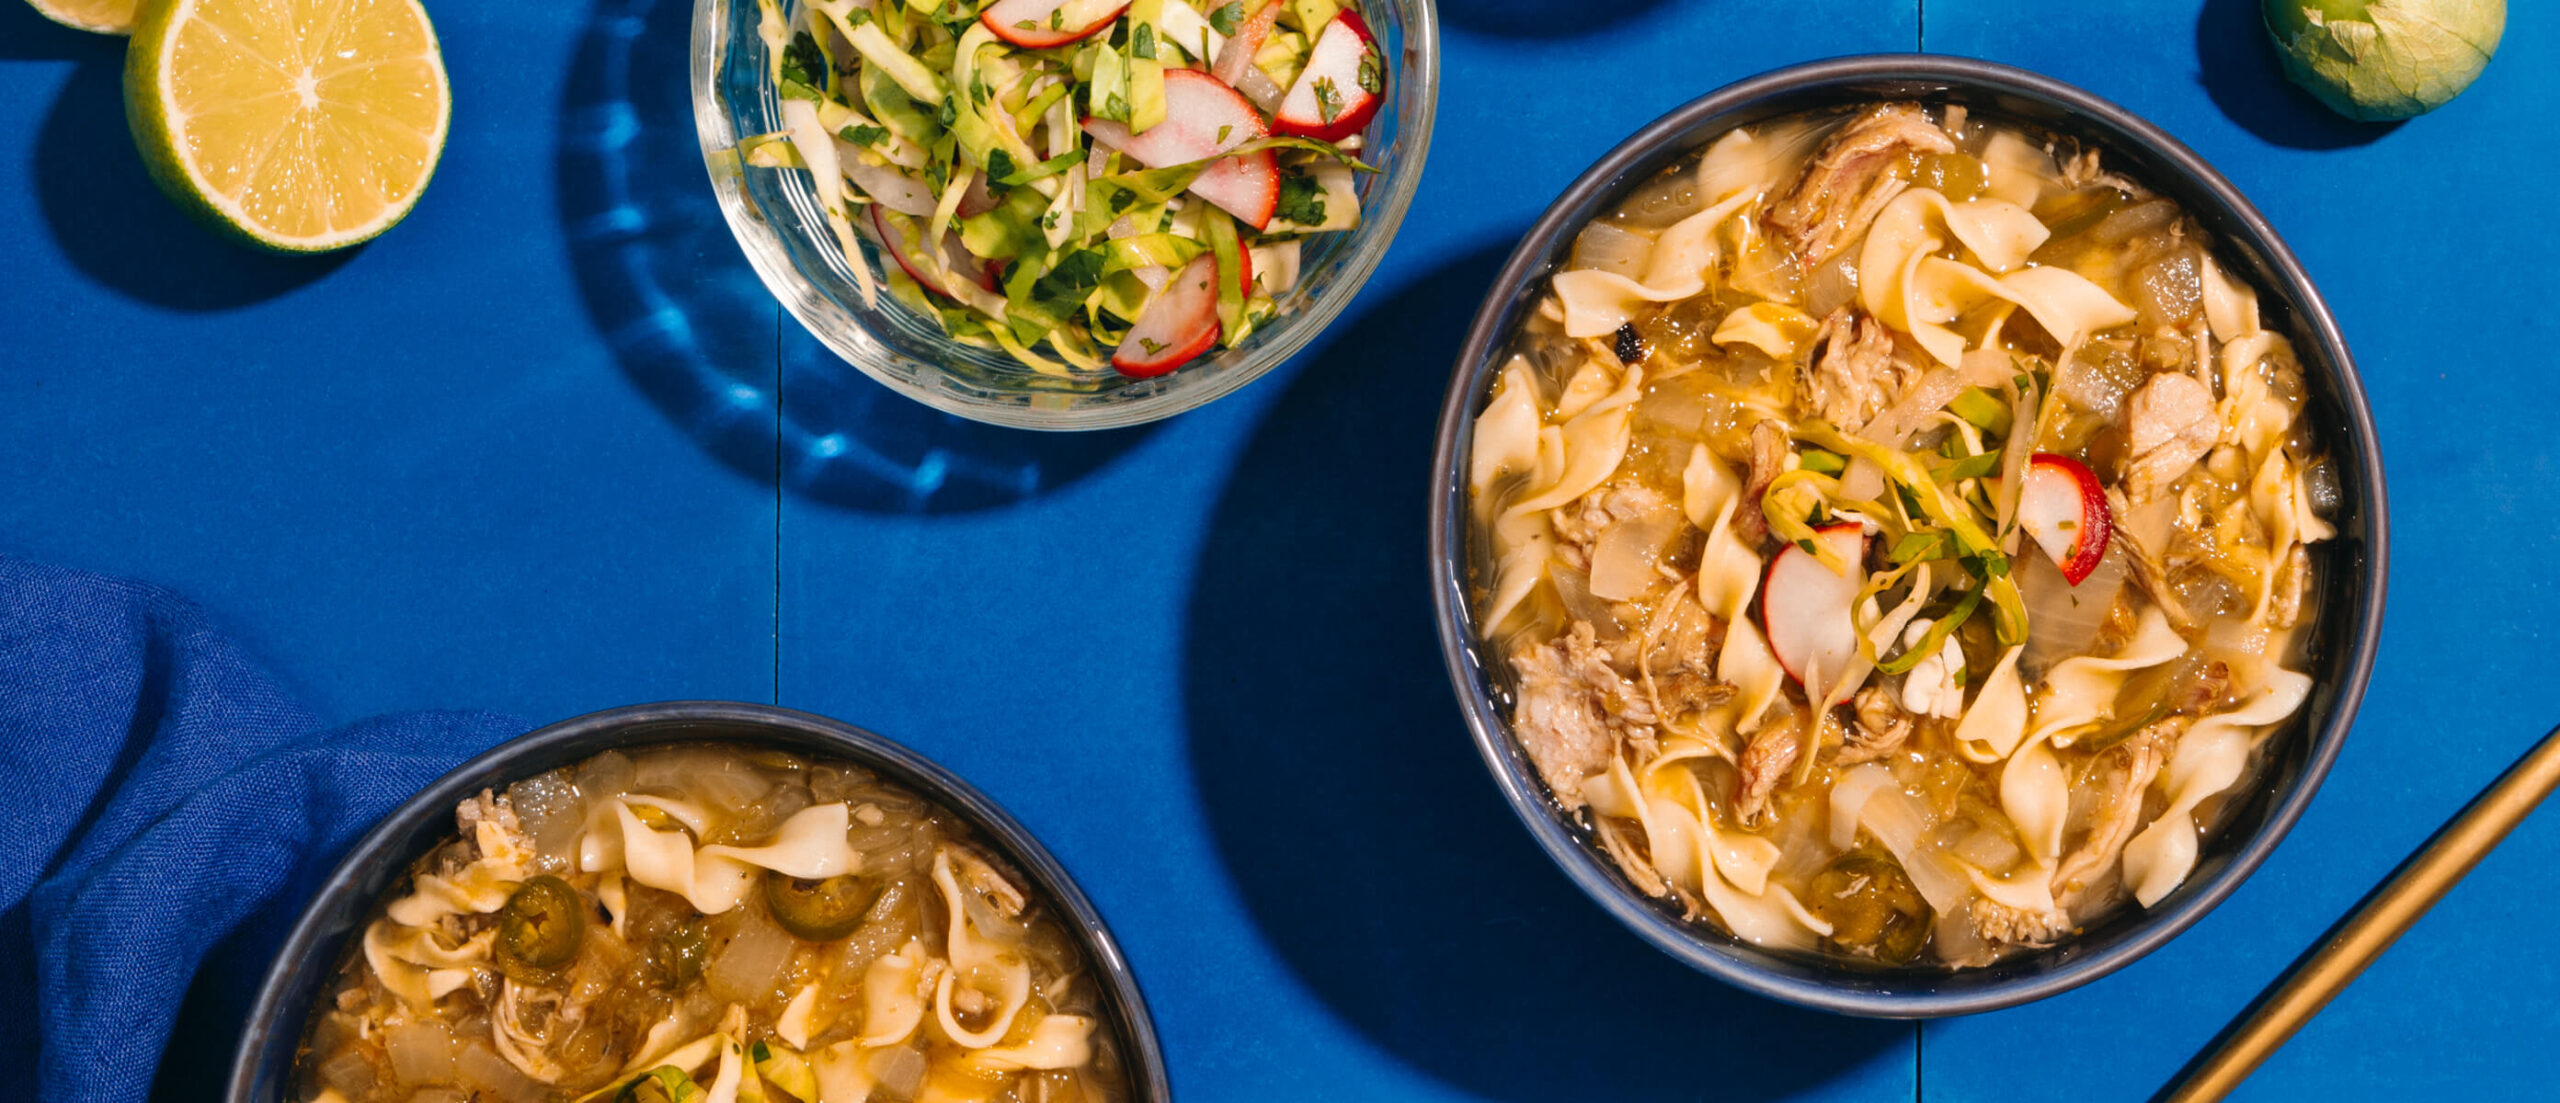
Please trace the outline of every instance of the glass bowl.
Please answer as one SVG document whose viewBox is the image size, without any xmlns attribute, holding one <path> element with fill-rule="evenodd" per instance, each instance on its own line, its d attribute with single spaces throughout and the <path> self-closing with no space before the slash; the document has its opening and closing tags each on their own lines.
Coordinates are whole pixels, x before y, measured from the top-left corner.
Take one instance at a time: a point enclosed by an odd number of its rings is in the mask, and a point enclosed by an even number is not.
<svg viewBox="0 0 2560 1103">
<path fill-rule="evenodd" d="M 1632 136 L 1584 173 L 1530 230 L 1495 280 L 1458 357 L 1438 428 L 1430 520 L 1431 581 L 1443 657 L 1476 747 L 1507 802 L 1546 853 L 1614 918 L 1669 955 L 1703 972 L 1764 996 L 1852 1016 L 1923 1018 L 1984 1012 L 2055 995 L 2124 967 L 2192 926 L 2258 868 L 2303 812 L 2347 737 L 2379 645 L 2387 569 L 2387 516 L 2380 445 L 2355 365 L 2329 309 L 2275 229 L 2228 180 L 2176 139 L 2121 107 L 2061 81 L 1995 63 L 1934 55 L 1871 55 L 1808 63 L 1740 81 L 1678 108 Z M 2269 746 L 2253 787 L 2236 795 L 2184 884 L 2150 908 L 2121 908 L 2052 946 L 1968 970 L 1862 968 L 1833 957 L 1765 950 L 1681 914 L 1635 888 L 1600 850 L 1586 825 L 1553 802 L 1509 728 L 1506 690 L 1476 632 L 1470 602 L 1466 463 L 1474 424 L 1518 324 L 1536 304 L 1584 223 L 1616 206 L 1654 174 L 1732 129 L 1796 112 L 1887 99 L 1954 103 L 2090 143 L 2132 176 L 2177 201 L 2225 246 L 2220 252 L 2259 293 L 2269 328 L 2288 337 L 2314 387 L 2309 411 L 2335 451 L 2342 491 L 2306 671 L 2315 679 L 2310 698 Z"/>
<path fill-rule="evenodd" d="M 1280 299 L 1278 316 L 1234 347 L 1221 349 L 1163 377 L 1136 380 L 1105 369 L 1062 376 L 1035 373 L 1004 354 L 951 341 L 936 322 L 885 295 L 866 306 L 849 264 L 884 274 L 884 259 L 866 238 L 859 257 L 848 257 L 825 224 L 807 171 L 750 167 L 736 149 L 739 139 L 782 131 L 778 95 L 766 80 L 768 52 L 756 31 L 760 13 L 755 0 L 695 0 L 691 77 L 697 130 L 717 200 L 743 251 L 770 291 L 819 341 L 878 382 L 929 406 L 975 420 L 1032 429 L 1089 430 L 1142 424 L 1197 407 L 1246 385 L 1304 348 L 1345 308 L 1382 259 L 1418 188 L 1431 135 L 1438 80 L 1438 30 L 1432 0 L 1367 0 L 1360 9 L 1387 56 L 1402 59 L 1390 79 L 1390 94 L 1365 132 L 1362 160 L 1381 171 L 1358 176 L 1364 221 L 1354 232 L 1309 236 L 1298 285 Z"/>
</svg>

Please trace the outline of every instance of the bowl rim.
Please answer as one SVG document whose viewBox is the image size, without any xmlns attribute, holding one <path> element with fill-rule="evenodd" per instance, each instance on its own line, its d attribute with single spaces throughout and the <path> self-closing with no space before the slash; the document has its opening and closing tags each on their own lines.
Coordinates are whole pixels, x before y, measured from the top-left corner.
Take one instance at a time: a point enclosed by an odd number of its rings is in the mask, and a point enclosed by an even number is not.
<svg viewBox="0 0 2560 1103">
<path fill-rule="evenodd" d="M 779 737 L 800 745 L 819 744 L 848 760 L 877 769 L 962 816 L 1051 899 L 1087 953 L 1123 1023 L 1124 1060 L 1134 1098 L 1159 1101 L 1172 1098 L 1161 1042 L 1133 969 L 1101 914 L 1065 868 L 1027 828 L 979 790 L 930 758 L 874 732 L 815 714 L 763 704 L 710 700 L 681 700 L 616 707 L 564 720 L 502 742 L 454 767 L 381 816 L 349 849 L 313 891 L 260 983 L 234 1056 L 224 1097 L 231 1103 L 270 1103 L 257 1092 L 277 1088 L 285 1071 L 266 1067 L 280 1031 L 297 1044 L 307 1023 L 308 1005 L 288 1023 L 281 1018 L 310 973 L 335 969 L 343 949 L 330 914 L 352 893 L 363 892 L 366 875 L 389 862 L 408 862 L 403 845 L 440 820 L 449 822 L 455 803 L 481 787 L 501 785 L 613 749 Z M 686 727 L 742 728 L 727 735 L 685 732 Z M 628 732 L 642 737 L 617 741 Z"/>
<path fill-rule="evenodd" d="M 1887 53 L 1835 57 L 1783 67 L 1737 81 L 1673 109 L 1624 140 L 1582 173 L 1524 234 L 1491 286 L 1458 354 L 1437 427 L 1429 530 L 1432 601 L 1444 664 L 1476 748 L 1515 816 L 1582 892 L 1656 948 L 1719 980 L 1765 996 L 1834 1013 L 1876 1018 L 1931 1018 L 1997 1010 L 2058 994 L 2120 970 L 2190 928 L 2257 869 L 2297 822 L 2340 752 L 2370 678 L 2381 634 L 2388 563 L 2388 515 L 2380 447 L 2367 396 L 2336 320 L 2301 264 L 2260 210 L 2203 158 L 2155 125 L 2109 100 L 2057 79 L 2004 64 L 1950 55 Z M 1633 174 L 1684 139 L 1715 133 L 1724 119 L 1772 97 L 1893 80 L 2033 101 L 2076 115 L 2083 126 L 2139 147 L 2223 208 L 2249 246 L 2261 252 L 2282 285 L 2265 290 L 2296 313 L 2300 327 L 2315 337 L 2324 377 L 2341 415 L 2338 455 L 2353 458 L 2358 484 L 2351 506 L 2366 529 L 2352 604 L 2326 613 L 2352 632 L 2333 704 L 2310 722 L 2302 771 L 2227 863 L 2189 882 L 2115 941 L 2048 969 L 1947 992 L 1932 990 L 1930 981 L 1962 973 L 1881 974 L 1885 987 L 1850 986 L 1879 976 L 1824 969 L 1808 977 L 1781 974 L 1642 901 L 1566 827 L 1538 781 L 1514 767 L 1508 726 L 1484 686 L 1465 584 L 1465 480 L 1460 473 L 1460 443 L 1471 440 L 1473 418 L 1523 298 L 1502 298 L 1504 289 L 1529 287 L 1561 235 L 1579 228 L 1582 211 L 1642 178 Z"/>
<path fill-rule="evenodd" d="M 1144 425 L 1185 413 L 1226 397 L 1286 364 L 1330 330 L 1380 268 L 1420 190 L 1432 143 L 1440 85 L 1440 32 L 1435 0 L 1378 0 L 1396 9 L 1405 65 L 1394 82 L 1415 89 L 1410 116 L 1398 109 L 1398 146 L 1410 142 L 1411 155 L 1379 182 L 1380 201 L 1366 206 L 1361 224 L 1345 233 L 1368 238 L 1347 243 L 1342 265 L 1271 337 L 1230 368 L 1206 371 L 1217 357 L 1207 357 L 1166 376 L 1124 380 L 1111 391 L 1146 385 L 1154 390 L 1124 402 L 1051 409 L 1028 403 L 987 400 L 899 378 L 841 344 L 834 316 L 846 313 L 793 263 L 781 224 L 752 214 L 737 162 L 738 127 L 720 79 L 733 10 L 752 10 L 754 0 L 694 0 L 689 82 L 697 140 L 723 220 L 763 286 L 800 327 L 827 352 L 900 396 L 953 416 L 1010 428 L 1058 432 L 1105 430 Z M 848 264 L 870 263 L 857 255 Z"/>
</svg>

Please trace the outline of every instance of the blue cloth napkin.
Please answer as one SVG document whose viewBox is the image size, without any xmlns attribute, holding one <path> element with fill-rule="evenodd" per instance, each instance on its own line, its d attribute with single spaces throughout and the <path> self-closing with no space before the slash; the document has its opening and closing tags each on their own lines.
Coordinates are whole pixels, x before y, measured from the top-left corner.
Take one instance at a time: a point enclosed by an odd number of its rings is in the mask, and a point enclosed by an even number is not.
<svg viewBox="0 0 2560 1103">
<path fill-rule="evenodd" d="M 388 809 L 468 756 L 526 729 L 518 720 L 484 713 L 399 714 L 327 730 L 188 602 L 151 586 L 0 558 L 0 1054 L 15 1054 L 8 1067 L 36 1070 L 35 1098 L 51 1101 L 204 1099 L 218 1092 L 255 986 L 313 888 L 350 844 Z"/>
</svg>

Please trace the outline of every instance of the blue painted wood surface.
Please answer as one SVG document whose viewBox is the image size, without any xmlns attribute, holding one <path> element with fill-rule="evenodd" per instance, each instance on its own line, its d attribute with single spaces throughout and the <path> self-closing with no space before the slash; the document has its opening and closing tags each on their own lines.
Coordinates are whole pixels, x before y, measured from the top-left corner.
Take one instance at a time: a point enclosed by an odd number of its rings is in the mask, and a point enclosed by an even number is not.
<svg viewBox="0 0 2560 1103">
<path fill-rule="evenodd" d="M 2536 506 L 2557 467 L 2551 273 L 2550 13 L 2518 7 L 2501 57 L 2477 89 L 2437 115 L 2388 131 L 2339 123 L 2281 82 L 2241 0 L 2192 3 L 1832 0 L 1778 6 L 1655 0 L 1475 0 L 1447 5 L 1439 131 L 1420 198 L 1388 262 L 1334 331 L 1295 363 L 1220 405 L 1144 431 L 1040 437 L 957 423 L 895 399 L 816 347 L 762 293 L 713 211 L 689 127 L 683 0 L 435 4 L 458 106 L 438 180 L 406 225 L 352 255 L 316 262 L 256 258 L 210 239 L 152 194 L 123 132 L 116 43 L 60 30 L 0 0 L 0 257 L 2 550 L 155 580 L 191 592 L 330 716 L 439 705 L 507 709 L 540 721 L 625 702 L 698 695 L 776 701 L 879 728 L 969 775 L 1047 838 L 1115 922 L 1153 999 L 1185 1099 L 2143 1098 L 2312 937 L 2554 718 L 2535 692 L 2560 597 L 2545 571 L 2560 534 Z M 1418 564 L 1430 420 L 1459 333 L 1512 238 L 1591 159 L 1655 115 L 1729 80 L 1804 58 L 1918 46 L 2037 67 L 2129 105 L 2195 145 L 2264 206 L 2322 283 L 2362 361 L 2389 457 L 2399 554 L 2385 652 L 2358 731 L 2319 802 L 2271 864 L 2195 931 L 2121 975 L 2043 1005 L 1925 1028 L 1823 1017 L 1744 996 L 1685 971 L 1615 928 L 1538 855 L 1482 777 L 1438 668 Z M 2249 1086 L 2253 1098 L 2549 1097 L 2533 1038 L 2560 1028 L 2550 956 L 2535 953 L 2560 826 L 2546 814 L 2520 834 Z"/>
</svg>

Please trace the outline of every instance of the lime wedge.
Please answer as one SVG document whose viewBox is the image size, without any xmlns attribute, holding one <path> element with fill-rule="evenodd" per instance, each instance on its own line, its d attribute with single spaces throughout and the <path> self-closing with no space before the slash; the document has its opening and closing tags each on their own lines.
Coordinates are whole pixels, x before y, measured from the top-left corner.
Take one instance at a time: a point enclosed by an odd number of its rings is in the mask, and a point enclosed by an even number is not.
<svg viewBox="0 0 2560 1103">
<path fill-rule="evenodd" d="M 37 12 L 56 22 L 79 30 L 118 35 L 130 33 L 137 17 L 140 0 L 28 0 Z"/>
<path fill-rule="evenodd" d="M 448 82 L 433 28 L 417 0 L 169 0 L 149 6 L 134 30 L 124 72 L 128 118 L 154 180 L 178 202 L 221 230 L 277 252 L 317 252 L 364 242 L 395 224 L 412 208 L 433 173 L 447 134 L 451 110 Z"/>
</svg>

